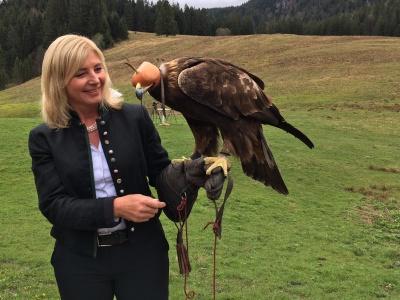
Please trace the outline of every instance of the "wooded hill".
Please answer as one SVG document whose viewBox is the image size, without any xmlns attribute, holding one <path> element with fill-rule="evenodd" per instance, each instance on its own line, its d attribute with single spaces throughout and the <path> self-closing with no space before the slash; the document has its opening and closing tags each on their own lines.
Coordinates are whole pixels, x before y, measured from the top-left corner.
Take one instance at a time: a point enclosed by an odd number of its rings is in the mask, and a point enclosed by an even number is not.
<svg viewBox="0 0 400 300">
<path fill-rule="evenodd" d="M 396 0 L 251 0 L 241 6 L 233 8 L 213 9 L 208 12 L 211 17 L 221 21 L 220 25 L 229 28 L 234 34 L 243 33 L 286 33 L 320 35 L 375 35 L 400 36 L 400 1 Z"/>
<path fill-rule="evenodd" d="M 314 35 L 379 35 L 400 36 L 400 1 L 396 0 L 251 0 L 238 7 L 210 9 L 196 9 L 186 5 L 182 8 L 177 4 L 170 4 L 168 0 L 160 0 L 155 3 L 144 0 L 0 0 L 0 89 L 23 82 L 39 74 L 43 54 L 49 43 L 60 35 L 67 33 L 77 33 L 90 37 L 102 48 L 108 48 L 116 41 L 127 39 L 128 30 L 150 32 L 154 32 L 160 35 L 173 35 L 177 34 L 194 35 L 239 35 L 273 33 L 288 33 Z"/>
</svg>

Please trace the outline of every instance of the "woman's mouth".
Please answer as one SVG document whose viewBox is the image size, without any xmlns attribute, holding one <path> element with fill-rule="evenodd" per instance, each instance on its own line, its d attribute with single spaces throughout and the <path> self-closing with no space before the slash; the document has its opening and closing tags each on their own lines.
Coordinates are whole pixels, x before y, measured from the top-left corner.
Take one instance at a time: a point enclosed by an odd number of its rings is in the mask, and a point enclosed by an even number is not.
<svg viewBox="0 0 400 300">
<path fill-rule="evenodd" d="M 100 88 L 95 88 L 97 89 L 93 89 L 84 91 L 86 93 L 93 96 L 98 96 L 96 95 L 100 94 Z"/>
</svg>

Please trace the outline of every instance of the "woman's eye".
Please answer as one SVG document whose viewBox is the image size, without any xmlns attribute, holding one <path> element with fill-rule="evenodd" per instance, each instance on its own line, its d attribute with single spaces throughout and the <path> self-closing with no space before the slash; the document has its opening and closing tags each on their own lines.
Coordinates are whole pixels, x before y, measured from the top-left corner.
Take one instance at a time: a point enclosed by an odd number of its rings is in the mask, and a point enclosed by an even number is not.
<svg viewBox="0 0 400 300">
<path fill-rule="evenodd" d="M 82 77 L 83 77 L 85 73 L 86 72 L 79 72 L 75 74 L 75 77 L 79 77 L 77 78 Z"/>
<path fill-rule="evenodd" d="M 95 67 L 95 71 L 96 73 L 100 73 L 103 69 L 102 66 L 97 66 L 99 67 Z"/>
</svg>

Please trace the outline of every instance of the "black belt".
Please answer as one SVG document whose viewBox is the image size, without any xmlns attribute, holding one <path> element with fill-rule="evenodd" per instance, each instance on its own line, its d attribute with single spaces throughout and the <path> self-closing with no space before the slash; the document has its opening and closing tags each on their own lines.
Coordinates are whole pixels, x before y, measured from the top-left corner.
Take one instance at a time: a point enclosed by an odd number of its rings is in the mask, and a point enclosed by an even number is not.
<svg viewBox="0 0 400 300">
<path fill-rule="evenodd" d="M 97 238 L 97 243 L 99 247 L 103 247 L 117 245 L 124 243 L 129 240 L 128 239 L 128 234 L 126 230 L 119 230 L 108 233 L 98 233 Z"/>
</svg>

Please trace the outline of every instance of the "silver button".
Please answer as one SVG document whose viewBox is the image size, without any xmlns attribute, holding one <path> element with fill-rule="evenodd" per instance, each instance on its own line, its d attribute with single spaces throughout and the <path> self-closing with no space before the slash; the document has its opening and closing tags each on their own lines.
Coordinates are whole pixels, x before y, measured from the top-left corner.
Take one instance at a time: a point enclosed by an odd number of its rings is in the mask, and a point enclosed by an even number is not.
<svg viewBox="0 0 400 300">
<path fill-rule="evenodd" d="M 116 160 L 113 156 L 110 160 L 111 162 L 115 162 Z"/>
<path fill-rule="evenodd" d="M 121 184 L 122 183 L 122 179 L 120 178 L 118 178 L 117 181 L 118 184 Z"/>
<path fill-rule="evenodd" d="M 105 140 L 104 143 L 107 145 L 110 143 L 109 140 Z"/>
<path fill-rule="evenodd" d="M 122 189 L 120 191 L 121 194 L 124 194 L 125 191 Z"/>
<path fill-rule="evenodd" d="M 101 121 L 100 122 L 101 125 L 105 125 L 105 121 L 103 120 Z"/>
<path fill-rule="evenodd" d="M 115 152 L 113 150 L 109 150 L 108 152 L 109 154 L 113 154 Z"/>
<path fill-rule="evenodd" d="M 133 232 L 135 231 L 135 228 L 133 227 L 131 227 L 130 231 Z"/>
<path fill-rule="evenodd" d="M 118 169 L 114 169 L 113 172 L 116 174 L 119 172 Z"/>
<path fill-rule="evenodd" d="M 109 133 L 106 131 L 104 131 L 103 134 L 105 136 Z"/>
</svg>

